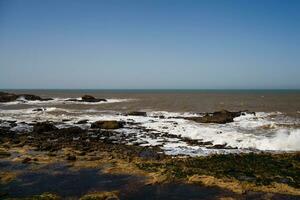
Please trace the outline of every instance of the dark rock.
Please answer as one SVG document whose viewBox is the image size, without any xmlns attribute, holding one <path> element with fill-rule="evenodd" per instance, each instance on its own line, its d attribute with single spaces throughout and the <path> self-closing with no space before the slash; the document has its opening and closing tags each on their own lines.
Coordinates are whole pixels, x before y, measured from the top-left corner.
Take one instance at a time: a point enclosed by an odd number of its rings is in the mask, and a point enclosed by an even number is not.
<svg viewBox="0 0 300 200">
<path fill-rule="evenodd" d="M 0 102 L 8 102 L 15 101 L 18 97 L 17 95 L 3 92 L 0 92 Z"/>
<path fill-rule="evenodd" d="M 32 111 L 37 112 L 45 111 L 45 109 L 43 108 L 35 108 L 37 109 L 33 109 Z"/>
<path fill-rule="evenodd" d="M 91 101 L 96 100 L 96 98 L 90 95 L 84 95 L 83 97 L 82 95 L 82 100 L 87 101 Z"/>
<path fill-rule="evenodd" d="M 75 126 L 74 127 L 62 128 L 57 131 L 57 132 L 65 134 L 70 136 L 79 134 L 80 133 L 84 132 L 84 130 L 79 127 Z"/>
<path fill-rule="evenodd" d="M 40 101 L 44 101 L 53 100 L 50 98 L 42 98 L 36 95 L 28 94 L 17 94 L 2 92 L 0 92 L 0 102 L 8 102 L 15 101 L 19 98 L 24 98 L 26 100 L 34 101 L 38 100 Z"/>
<path fill-rule="evenodd" d="M 91 124 L 91 128 L 95 128 L 108 129 L 118 129 L 123 127 L 124 126 L 124 122 L 117 121 L 113 120 L 108 121 L 104 121 L 100 120 L 102 121 L 97 121 Z"/>
<path fill-rule="evenodd" d="M 90 120 L 81 120 L 75 123 L 76 124 L 85 124 Z"/>
<path fill-rule="evenodd" d="M 11 156 L 11 155 L 12 154 L 7 151 L 2 151 L 1 149 L 0 154 L 0 158 L 8 157 Z"/>
<path fill-rule="evenodd" d="M 56 130 L 59 129 L 52 124 L 53 123 L 47 122 L 39 122 L 35 124 L 33 128 L 33 131 L 36 132 L 47 132 Z"/>
<path fill-rule="evenodd" d="M 72 155 L 67 155 L 67 156 L 66 160 L 71 161 L 76 161 L 76 156 Z"/>
<path fill-rule="evenodd" d="M 25 164 L 29 163 L 32 159 L 28 157 L 27 157 L 23 159 L 22 162 L 24 164 Z"/>
<path fill-rule="evenodd" d="M 90 95 L 85 95 L 81 97 L 83 99 L 80 101 L 87 102 L 95 102 L 108 101 L 105 99 L 98 99 Z"/>
<path fill-rule="evenodd" d="M 241 111 L 235 112 L 231 112 L 226 110 L 223 110 L 212 113 L 207 113 L 205 116 L 201 117 L 186 117 L 185 119 L 191 120 L 200 123 L 214 123 L 223 124 L 233 122 L 233 119 L 242 115 L 243 112 Z"/>
<path fill-rule="evenodd" d="M 140 157 L 144 159 L 157 160 L 159 160 L 160 156 L 157 152 L 151 149 L 147 148 L 143 149 L 139 154 L 139 158 Z"/>
<path fill-rule="evenodd" d="M 99 102 L 103 102 L 101 101 L 105 102 L 108 100 L 104 99 L 99 99 L 94 97 L 90 95 L 86 95 L 82 96 L 80 100 L 78 99 L 72 98 L 65 101 L 81 102 L 92 102 L 90 103 Z"/>
<path fill-rule="evenodd" d="M 225 149 L 226 148 L 226 144 L 215 144 L 217 145 L 213 145 L 212 147 L 208 147 L 206 148 L 219 149 Z"/>
<path fill-rule="evenodd" d="M 134 111 L 126 113 L 126 115 L 133 116 L 142 116 L 146 117 L 147 115 L 147 113 L 145 112 L 137 111 Z"/>
</svg>

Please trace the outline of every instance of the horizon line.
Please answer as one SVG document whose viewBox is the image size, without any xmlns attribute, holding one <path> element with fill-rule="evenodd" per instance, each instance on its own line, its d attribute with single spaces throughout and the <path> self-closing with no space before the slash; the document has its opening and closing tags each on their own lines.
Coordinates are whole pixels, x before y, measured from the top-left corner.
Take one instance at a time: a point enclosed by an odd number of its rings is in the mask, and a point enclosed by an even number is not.
<svg viewBox="0 0 300 200">
<path fill-rule="evenodd" d="M 197 89 L 193 88 L 154 88 L 146 88 L 148 89 L 142 88 L 124 88 L 126 89 L 116 88 L 111 89 L 107 88 L 0 88 L 0 90 L 300 90 L 300 88 L 257 88 L 259 89 L 251 88 L 247 89 L 243 88 L 220 88 L 222 89 L 214 88 L 201 88 Z"/>
</svg>

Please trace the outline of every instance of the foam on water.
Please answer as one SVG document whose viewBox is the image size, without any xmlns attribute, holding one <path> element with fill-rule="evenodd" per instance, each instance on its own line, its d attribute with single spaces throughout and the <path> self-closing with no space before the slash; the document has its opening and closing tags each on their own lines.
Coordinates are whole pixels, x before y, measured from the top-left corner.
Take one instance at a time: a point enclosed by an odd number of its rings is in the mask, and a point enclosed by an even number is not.
<svg viewBox="0 0 300 200">
<path fill-rule="evenodd" d="M 70 120 L 60 124 L 58 128 L 72 126 L 76 122 L 83 119 L 89 120 L 90 123 L 99 120 L 121 120 L 127 122 L 134 122 L 139 125 L 127 125 L 122 129 L 116 131 L 127 136 L 136 132 L 137 142 L 141 142 L 141 146 L 155 146 L 159 145 L 167 154 L 174 155 L 189 155 L 193 156 L 202 155 L 206 155 L 214 153 L 235 153 L 262 150 L 263 151 L 300 151 L 300 129 L 292 126 L 288 128 L 284 128 L 280 125 L 281 121 L 275 121 L 274 115 L 280 116 L 283 113 L 266 113 L 246 114 L 234 119 L 234 122 L 225 124 L 203 124 L 183 119 L 177 117 L 199 116 L 199 114 L 191 113 L 176 113 L 163 111 L 147 112 L 148 117 L 138 116 L 127 116 L 116 113 L 117 112 L 106 113 L 96 110 L 82 110 L 64 109 L 53 107 L 47 107 L 41 111 L 35 111 L 32 109 L 6 110 L 0 110 L 0 116 L 2 120 L 16 120 L 18 125 L 10 129 L 16 131 L 30 131 L 32 127 L 19 122 L 46 121 L 62 122 L 62 119 Z M 236 149 L 221 149 L 207 148 L 207 146 L 191 145 L 178 138 L 171 138 L 174 135 L 204 142 L 210 142 L 214 145 L 225 145 Z M 90 124 L 77 125 L 84 129 L 90 128 Z M 0 126 L 4 127 L 8 126 L 7 122 L 1 122 Z M 291 120 L 284 122 L 292 125 L 296 122 Z M 164 133 L 156 137 L 153 137 L 154 133 Z M 142 128 L 147 129 L 145 132 Z"/>
<path fill-rule="evenodd" d="M 96 105 L 101 104 L 116 103 L 132 101 L 134 99 L 105 99 L 108 101 L 94 102 L 87 102 L 73 101 L 69 101 L 68 102 L 69 98 L 54 98 L 53 100 L 43 101 L 35 100 L 37 101 L 29 101 L 24 98 L 24 97 L 20 97 L 15 101 L 3 103 L 0 103 L 0 105 L 17 105 L 21 104 L 32 105 L 51 105 L 70 104 L 77 104 Z M 81 100 L 81 98 L 76 98 L 77 100 Z"/>
</svg>

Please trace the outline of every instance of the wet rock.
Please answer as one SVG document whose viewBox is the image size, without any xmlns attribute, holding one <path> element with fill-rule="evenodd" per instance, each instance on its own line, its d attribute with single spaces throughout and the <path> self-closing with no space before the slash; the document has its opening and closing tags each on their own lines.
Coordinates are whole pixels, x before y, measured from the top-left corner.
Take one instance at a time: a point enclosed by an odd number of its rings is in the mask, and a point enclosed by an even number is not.
<svg viewBox="0 0 300 200">
<path fill-rule="evenodd" d="M 160 155 L 155 151 L 151 149 L 147 148 L 143 149 L 139 154 L 139 158 L 140 157 L 144 159 L 157 160 L 160 158 Z"/>
<path fill-rule="evenodd" d="M 80 200 L 119 200 L 117 192 L 111 192 L 101 191 L 103 192 L 99 192 L 87 194 L 81 197 Z"/>
<path fill-rule="evenodd" d="M 226 110 L 222 110 L 217 112 L 209 113 L 205 114 L 205 116 L 199 117 L 186 117 L 185 119 L 191 120 L 200 123 L 212 123 L 223 124 L 233 122 L 233 119 L 242 115 L 243 112 L 241 111 L 235 112 L 231 112 Z"/>
<path fill-rule="evenodd" d="M 56 130 L 59 129 L 52 124 L 53 123 L 47 122 L 39 122 L 35 124 L 33 128 L 33 131 L 36 132 L 47 132 Z"/>
<path fill-rule="evenodd" d="M 75 123 L 76 124 L 85 124 L 90 120 L 81 120 Z"/>
<path fill-rule="evenodd" d="M 90 95 L 84 95 L 83 97 L 82 95 L 82 100 L 85 101 L 95 101 L 96 99 L 96 98 Z"/>
<path fill-rule="evenodd" d="M 75 126 L 74 127 L 62 128 L 57 131 L 59 134 L 65 134 L 69 136 L 72 136 L 77 135 L 85 131 L 79 127 Z"/>
<path fill-rule="evenodd" d="M 24 164 L 25 164 L 29 163 L 32 159 L 28 157 L 27 157 L 23 159 L 22 162 Z"/>
<path fill-rule="evenodd" d="M 14 101 L 19 97 L 15 94 L 13 94 L 4 92 L 0 92 L 0 102 L 9 102 Z"/>
<path fill-rule="evenodd" d="M 100 120 L 102 121 L 97 121 L 91 124 L 91 128 L 109 129 L 118 129 L 123 127 L 124 126 L 124 122 L 114 120 L 104 121 Z"/>
<path fill-rule="evenodd" d="M 91 102 L 89 103 L 98 102 L 105 102 L 108 100 L 104 99 L 99 99 L 94 97 L 90 95 L 85 95 L 80 98 L 82 99 L 74 99 L 76 98 L 68 99 L 67 101 L 82 102 Z"/>
<path fill-rule="evenodd" d="M 41 112 L 47 110 L 43 108 L 35 108 L 37 109 L 33 109 L 32 111 L 37 112 Z"/>
<path fill-rule="evenodd" d="M 67 155 L 66 160 L 71 161 L 76 161 L 76 156 L 74 155 Z"/>
<path fill-rule="evenodd" d="M 126 115 L 133 116 L 141 116 L 146 117 L 147 115 L 147 113 L 145 112 L 137 111 L 134 111 L 126 113 Z"/>
<path fill-rule="evenodd" d="M 29 101 L 37 101 L 35 100 L 43 101 L 54 100 L 50 98 L 43 98 L 39 96 L 31 94 L 17 94 L 2 92 L 0 92 L 0 102 L 8 102 L 15 101 L 19 98 L 22 98 Z"/>
<path fill-rule="evenodd" d="M 210 147 L 206 147 L 208 148 L 215 149 L 225 149 L 227 144 L 217 144 Z"/>
<path fill-rule="evenodd" d="M 1 150 L 0 151 L 0 158 L 10 157 L 11 155 L 12 154 L 7 151 Z"/>
<path fill-rule="evenodd" d="M 59 196 L 55 194 L 46 192 L 40 195 L 35 195 L 29 198 L 25 198 L 27 199 L 38 200 L 59 200 L 63 199 Z"/>
</svg>

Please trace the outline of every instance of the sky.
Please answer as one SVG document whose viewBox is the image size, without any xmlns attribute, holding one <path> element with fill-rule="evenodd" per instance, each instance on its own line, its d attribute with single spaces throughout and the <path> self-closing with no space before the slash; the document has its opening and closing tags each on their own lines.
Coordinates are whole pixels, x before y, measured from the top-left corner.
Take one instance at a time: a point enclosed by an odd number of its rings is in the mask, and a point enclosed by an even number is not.
<svg viewBox="0 0 300 200">
<path fill-rule="evenodd" d="M 150 0 L 43 0 L 0 0 L 0 88 L 11 89 L 196 89 L 300 89 L 300 1 L 295 0 Z"/>
</svg>

